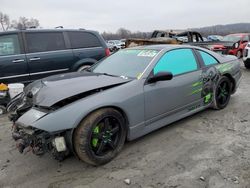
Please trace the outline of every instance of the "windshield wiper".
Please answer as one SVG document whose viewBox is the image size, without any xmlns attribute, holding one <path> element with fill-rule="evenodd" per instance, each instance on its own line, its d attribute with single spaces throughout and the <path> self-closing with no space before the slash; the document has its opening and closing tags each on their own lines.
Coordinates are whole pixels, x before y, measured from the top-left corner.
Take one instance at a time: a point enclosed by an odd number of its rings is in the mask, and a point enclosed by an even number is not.
<svg viewBox="0 0 250 188">
<path fill-rule="evenodd" d="M 100 73 L 100 74 L 108 76 L 116 77 L 120 77 L 119 76 L 106 73 Z"/>
</svg>

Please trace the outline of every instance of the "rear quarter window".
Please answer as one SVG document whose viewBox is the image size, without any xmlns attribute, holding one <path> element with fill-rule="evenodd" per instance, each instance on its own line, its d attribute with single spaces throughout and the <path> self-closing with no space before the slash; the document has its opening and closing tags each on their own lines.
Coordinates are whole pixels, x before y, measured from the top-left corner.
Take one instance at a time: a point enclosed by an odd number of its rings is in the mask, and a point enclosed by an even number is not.
<svg viewBox="0 0 250 188">
<path fill-rule="evenodd" d="M 216 64 L 218 64 L 218 61 L 211 55 L 203 51 L 199 50 L 198 51 L 200 54 L 202 58 L 205 65 L 208 66 Z"/>
<path fill-rule="evenodd" d="M 87 48 L 96 47 L 100 47 L 102 46 L 101 43 L 97 37 L 97 36 L 91 33 L 83 32 L 68 32 L 68 35 L 71 43 L 71 47 L 74 48 Z"/>
</svg>

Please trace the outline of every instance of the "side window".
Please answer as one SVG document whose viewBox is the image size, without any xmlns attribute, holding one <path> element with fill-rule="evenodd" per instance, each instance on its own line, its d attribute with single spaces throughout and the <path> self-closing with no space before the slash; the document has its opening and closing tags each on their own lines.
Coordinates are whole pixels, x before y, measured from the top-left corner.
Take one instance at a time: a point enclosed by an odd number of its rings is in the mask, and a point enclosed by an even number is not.
<svg viewBox="0 0 250 188">
<path fill-rule="evenodd" d="M 20 54 L 20 47 L 19 43 L 18 36 L 17 34 L 13 34 L 9 35 L 4 35 L 0 36 L 0 56 L 13 55 Z"/>
<path fill-rule="evenodd" d="M 207 53 L 203 51 L 199 50 L 198 51 L 200 54 L 203 60 L 205 65 L 208 66 L 215 64 L 218 64 L 218 62 L 214 57 Z"/>
<path fill-rule="evenodd" d="M 168 52 L 164 55 L 163 56 L 156 65 L 153 71 L 154 73 L 155 74 L 159 72 L 170 72 L 174 75 L 182 74 L 188 72 L 194 71 L 198 69 L 197 63 L 193 53 L 191 49 L 176 49 L 178 50 L 173 50 Z"/>
<path fill-rule="evenodd" d="M 33 32 L 35 33 L 26 33 L 26 37 L 28 52 L 31 53 L 40 52 L 51 51 L 62 50 L 66 49 L 64 40 L 63 35 L 61 32 L 43 32 L 39 33 Z"/>
<path fill-rule="evenodd" d="M 85 32 L 80 32 L 74 31 L 76 32 L 68 32 L 69 38 L 70 39 L 72 48 L 85 48 L 96 47 L 100 47 L 101 45 L 101 44 L 98 38 L 93 34 Z"/>
</svg>

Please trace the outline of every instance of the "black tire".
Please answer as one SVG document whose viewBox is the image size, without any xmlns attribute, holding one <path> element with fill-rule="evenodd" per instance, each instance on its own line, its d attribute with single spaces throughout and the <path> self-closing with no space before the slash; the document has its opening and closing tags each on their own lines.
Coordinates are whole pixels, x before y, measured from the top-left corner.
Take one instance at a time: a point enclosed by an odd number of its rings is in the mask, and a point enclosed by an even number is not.
<svg viewBox="0 0 250 188">
<path fill-rule="evenodd" d="M 248 63 L 244 62 L 245 67 L 246 69 L 250 69 L 250 63 Z"/>
<path fill-rule="evenodd" d="M 125 142 L 126 136 L 127 131 L 125 121 L 121 113 L 113 108 L 103 108 L 92 113 L 85 118 L 76 129 L 73 136 L 73 141 L 75 152 L 79 158 L 81 160 L 89 164 L 95 165 L 95 166 L 104 164 L 109 162 L 115 157 L 116 157 L 121 150 Z M 95 130 L 98 128 L 98 131 Z"/>
<path fill-rule="evenodd" d="M 232 88 L 232 84 L 228 77 L 224 76 L 218 81 L 218 83 L 214 91 L 213 102 L 213 108 L 219 110 L 225 108 L 228 104 L 230 100 Z"/>
<path fill-rule="evenodd" d="M 91 67 L 91 65 L 84 65 L 80 66 L 77 70 L 77 72 L 81 72 Z"/>
<path fill-rule="evenodd" d="M 113 51 L 115 52 L 118 51 L 118 48 L 115 46 Z"/>
</svg>

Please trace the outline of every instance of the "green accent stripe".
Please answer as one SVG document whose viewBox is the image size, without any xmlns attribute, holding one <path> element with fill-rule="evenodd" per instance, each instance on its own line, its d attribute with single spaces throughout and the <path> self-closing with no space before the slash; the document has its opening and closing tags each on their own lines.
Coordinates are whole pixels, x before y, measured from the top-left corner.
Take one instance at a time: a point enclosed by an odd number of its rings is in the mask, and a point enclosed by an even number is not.
<svg viewBox="0 0 250 188">
<path fill-rule="evenodd" d="M 202 90 L 202 88 L 200 88 L 195 90 L 189 95 L 191 95 L 196 94 L 201 92 Z"/>
<path fill-rule="evenodd" d="M 195 87 L 199 86 L 203 84 L 203 82 L 199 81 L 197 83 L 196 81 L 193 85 L 192 83 L 192 86 Z"/>
</svg>

